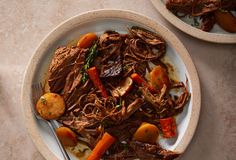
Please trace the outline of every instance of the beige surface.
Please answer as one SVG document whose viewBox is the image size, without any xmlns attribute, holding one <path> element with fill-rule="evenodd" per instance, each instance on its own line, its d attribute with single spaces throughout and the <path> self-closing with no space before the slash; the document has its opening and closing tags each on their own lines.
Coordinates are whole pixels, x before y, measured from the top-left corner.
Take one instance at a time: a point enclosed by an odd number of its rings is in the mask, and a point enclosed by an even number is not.
<svg viewBox="0 0 236 160">
<path fill-rule="evenodd" d="M 105 8 L 118 8 L 134 10 L 147 15 L 165 25 L 175 33 L 182 41 L 188 50 L 198 70 L 202 89 L 202 109 L 198 128 L 192 142 L 182 158 L 184 160 L 232 160 L 236 159 L 236 129 L 235 125 L 236 121 L 236 93 L 235 95 L 236 87 L 236 45 L 221 45 L 204 42 L 193 38 L 176 29 L 168 23 L 158 14 L 149 1 L 145 0 L 100 0 L 77 0 L 71 1 L 65 0 L 60 2 L 56 0 L 52 1 L 45 0 L 37 1 L 16 1 L 1 0 L 0 3 L 0 63 L 0 104 L 1 108 L 0 113 L 0 134 L 1 138 L 0 145 L 0 154 L 1 160 L 43 160 L 43 158 L 35 148 L 24 127 L 20 103 L 20 89 L 25 68 L 34 49 L 46 34 L 62 21 L 81 12 L 94 9 Z"/>
</svg>

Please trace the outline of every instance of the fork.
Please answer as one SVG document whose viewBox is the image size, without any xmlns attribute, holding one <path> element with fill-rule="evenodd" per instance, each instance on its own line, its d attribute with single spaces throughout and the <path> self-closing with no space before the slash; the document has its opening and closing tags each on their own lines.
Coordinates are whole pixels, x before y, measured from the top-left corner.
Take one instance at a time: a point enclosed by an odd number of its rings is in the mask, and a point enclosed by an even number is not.
<svg viewBox="0 0 236 160">
<path fill-rule="evenodd" d="M 41 120 L 45 122 L 47 125 L 48 123 L 48 125 L 51 130 L 62 153 L 65 160 L 70 160 L 70 157 L 69 156 L 62 145 L 56 134 L 55 129 L 57 128 L 55 120 L 46 120 L 41 117 L 35 109 L 34 105 L 33 107 L 32 105 L 32 111 L 34 114 L 37 120 Z M 33 103 L 35 106 L 37 102 L 40 97 L 43 93 L 42 87 L 41 83 L 36 83 L 32 85 L 32 93 L 33 99 Z"/>
</svg>

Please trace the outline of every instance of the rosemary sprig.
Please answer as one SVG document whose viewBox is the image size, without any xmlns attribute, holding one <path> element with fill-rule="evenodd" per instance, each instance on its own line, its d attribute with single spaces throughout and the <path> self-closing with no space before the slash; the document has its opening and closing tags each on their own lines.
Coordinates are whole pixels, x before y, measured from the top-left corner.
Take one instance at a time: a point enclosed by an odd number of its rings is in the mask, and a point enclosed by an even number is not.
<svg viewBox="0 0 236 160">
<path fill-rule="evenodd" d="M 82 69 L 81 68 L 82 80 L 81 79 L 82 83 L 86 82 L 88 78 L 88 74 L 86 72 L 87 69 L 89 69 L 91 64 L 97 55 L 98 54 L 97 47 L 97 43 L 95 43 L 89 50 L 89 52 L 86 58 L 85 63 Z"/>
</svg>

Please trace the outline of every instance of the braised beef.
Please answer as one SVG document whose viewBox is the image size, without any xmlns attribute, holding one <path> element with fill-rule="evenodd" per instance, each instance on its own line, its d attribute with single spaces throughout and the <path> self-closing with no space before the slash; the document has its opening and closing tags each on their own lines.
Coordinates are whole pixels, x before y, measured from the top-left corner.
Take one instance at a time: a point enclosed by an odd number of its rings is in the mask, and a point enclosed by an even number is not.
<svg viewBox="0 0 236 160">
<path fill-rule="evenodd" d="M 193 0 L 168 0 L 166 3 L 166 8 L 173 12 L 174 14 L 178 14 L 179 13 L 184 14 L 181 16 L 184 16 L 188 14 L 191 14 L 192 12 L 192 10 Z"/>
<path fill-rule="evenodd" d="M 164 41 L 160 36 L 155 33 L 143 28 L 135 26 L 134 26 L 129 30 L 131 34 L 133 37 L 134 38 L 130 39 L 130 52 L 133 52 L 133 54 L 142 59 L 149 60 L 157 59 L 162 56 L 165 52 L 166 50 L 166 46 Z"/>
<path fill-rule="evenodd" d="M 78 57 L 81 52 L 82 51 L 78 48 L 74 47 L 59 47 L 55 52 L 53 56 L 52 61 L 49 67 L 48 76 L 48 82 L 50 89 L 50 91 L 56 93 L 60 93 L 64 87 L 66 80 L 67 75 L 70 73 L 73 66 L 76 58 Z"/>
<path fill-rule="evenodd" d="M 236 11 L 236 1 L 234 0 L 221 0 L 221 8 L 227 10 L 232 11 Z"/>
<path fill-rule="evenodd" d="M 168 0 L 166 3 L 166 7 L 175 14 L 182 13 L 184 13 L 184 15 L 188 15 L 197 16 L 214 11 L 220 8 L 227 10 L 234 11 L 236 10 L 236 1 L 234 0 Z"/>
<path fill-rule="evenodd" d="M 70 72 L 67 76 L 66 78 L 66 82 L 64 87 L 62 91 L 62 94 L 65 99 L 67 99 L 70 94 L 75 90 L 75 88 L 79 86 L 81 82 L 82 75 L 80 73 L 81 69 L 84 64 L 86 52 L 86 50 L 82 50 L 76 59 Z"/>
<path fill-rule="evenodd" d="M 159 119 L 163 117 L 173 116 L 182 111 L 190 96 L 188 89 L 183 83 L 179 82 L 173 83 L 168 89 L 164 86 L 160 92 L 152 93 L 145 87 L 135 82 L 130 76 L 133 73 L 138 73 L 147 83 L 146 73 L 151 71 L 152 64 L 162 64 L 165 68 L 169 67 L 161 61 L 161 57 L 166 53 L 166 42 L 157 34 L 146 29 L 134 26 L 128 29 L 129 34 L 120 34 L 114 31 L 107 31 L 100 36 L 96 42 L 96 56 L 89 66 L 85 67 L 86 57 L 88 57 L 88 50 L 82 49 L 75 47 L 61 47 L 56 51 L 49 69 L 49 83 L 51 91 L 59 93 L 64 98 L 66 105 L 66 110 L 63 116 L 58 119 L 59 122 L 75 131 L 78 139 L 86 143 L 92 150 L 101 138 L 104 132 L 107 132 L 118 139 L 108 150 L 103 156 L 104 159 L 131 159 L 140 158 L 141 160 L 147 159 L 171 160 L 179 156 L 179 154 L 163 149 L 158 145 L 144 143 L 133 141 L 133 135 L 143 122 L 153 124 L 160 129 Z M 99 76 L 109 96 L 105 98 L 101 96 L 101 92 L 98 88 L 94 86 L 90 79 L 83 81 L 82 74 L 86 73 L 86 69 L 95 66 L 99 72 Z M 182 91 L 179 95 L 171 96 L 169 92 L 172 88 L 177 88 Z"/>
<path fill-rule="evenodd" d="M 79 98 L 82 95 L 89 92 L 92 87 L 92 84 L 90 80 L 88 80 L 84 83 L 82 83 L 76 87 L 71 91 L 67 97 L 64 97 L 67 107 L 69 107 L 75 104 L 75 103 Z"/>
<path fill-rule="evenodd" d="M 202 21 L 201 22 L 201 27 L 200 25 L 201 30 L 208 32 L 211 30 L 216 22 L 214 14 L 209 14 L 211 13 L 204 15 L 201 16 Z"/>
<path fill-rule="evenodd" d="M 194 0 L 193 2 L 192 15 L 195 16 L 200 16 L 207 13 L 214 11 L 220 8 L 221 6 L 221 1 L 219 0 Z"/>
<path fill-rule="evenodd" d="M 134 150 L 138 158 L 142 159 L 155 159 L 168 160 L 172 160 L 180 156 L 178 155 L 180 154 L 171 151 L 167 151 L 167 150 L 161 148 L 158 144 L 154 145 L 155 144 L 144 143 L 136 141 L 131 141 L 130 143 L 130 147 Z"/>
<path fill-rule="evenodd" d="M 100 64 L 96 65 L 98 69 L 101 69 L 101 72 L 100 77 L 104 78 L 115 77 L 120 75 L 122 71 L 122 66 L 121 51 L 121 47 L 123 43 L 122 39 L 120 34 L 114 31 L 107 31 L 99 37 L 99 49 L 100 55 L 99 57 L 100 61 L 98 62 L 95 61 L 95 63 L 99 63 Z"/>
<path fill-rule="evenodd" d="M 106 65 L 102 65 L 101 70 L 101 72 L 100 77 L 105 78 L 110 77 L 114 77 L 119 76 L 122 72 L 122 64 L 121 60 L 116 60 L 118 61 L 115 61 L 112 63 Z"/>
<path fill-rule="evenodd" d="M 99 49 L 100 55 L 103 59 L 102 58 L 101 63 L 108 63 L 108 59 L 110 61 L 114 61 L 118 58 L 116 57 L 121 55 L 120 54 L 121 46 L 123 42 L 120 34 L 114 31 L 107 31 L 101 35 L 99 39 Z"/>
<path fill-rule="evenodd" d="M 130 149 L 128 150 L 129 149 L 125 149 L 117 153 L 109 155 L 105 155 L 104 158 L 106 160 L 133 160 L 137 157 L 135 153 L 136 152 L 131 151 Z"/>
<path fill-rule="evenodd" d="M 213 27 L 216 22 L 214 14 L 215 11 L 219 10 L 223 12 L 228 11 L 236 11 L 236 1 L 234 0 L 167 0 L 166 5 L 167 8 L 177 16 L 181 18 L 182 17 L 184 17 L 188 15 L 191 17 L 196 17 L 200 16 L 201 22 L 200 26 L 199 28 L 204 31 L 209 32 Z"/>
<path fill-rule="evenodd" d="M 181 112 L 182 112 L 184 105 L 187 103 L 190 96 L 190 95 L 186 86 L 181 82 L 182 83 L 178 83 L 172 86 L 172 90 L 174 88 L 181 88 L 182 90 L 182 92 L 180 96 L 177 96 L 177 99 L 173 99 L 171 95 L 165 94 L 167 93 L 167 89 L 165 85 L 163 87 L 161 90 L 161 92 L 156 94 L 152 94 L 148 89 L 149 88 L 140 87 L 140 91 L 141 91 L 145 99 L 156 111 L 160 118 L 164 118 L 168 117 L 173 116 Z"/>
<path fill-rule="evenodd" d="M 116 153 L 115 154 L 111 154 L 104 156 L 104 159 L 112 160 L 116 160 L 137 159 L 137 158 L 141 160 L 173 160 L 178 157 L 181 154 L 163 149 L 157 144 L 152 144 L 144 143 L 136 141 L 127 141 L 129 142 L 123 141 L 124 143 L 123 147 L 121 142 L 119 145 L 118 143 L 116 148 L 113 146 L 116 150 Z M 117 149 L 118 150 L 120 151 L 117 152 Z M 125 144 L 125 148 L 124 146 Z"/>
<path fill-rule="evenodd" d="M 128 106 L 127 109 L 126 113 L 123 115 L 123 120 L 125 120 L 129 118 L 132 114 L 138 110 L 139 110 L 139 109 L 143 104 L 144 103 L 143 99 L 139 98 L 137 99 Z"/>
<path fill-rule="evenodd" d="M 178 13 L 183 13 L 183 15 L 179 15 L 180 17 L 183 16 L 189 15 L 196 16 L 200 16 L 206 13 L 208 13 L 217 10 L 221 5 L 221 1 L 219 0 L 168 0 L 166 3 L 166 5 L 167 9 L 168 9 L 178 16 Z"/>
</svg>

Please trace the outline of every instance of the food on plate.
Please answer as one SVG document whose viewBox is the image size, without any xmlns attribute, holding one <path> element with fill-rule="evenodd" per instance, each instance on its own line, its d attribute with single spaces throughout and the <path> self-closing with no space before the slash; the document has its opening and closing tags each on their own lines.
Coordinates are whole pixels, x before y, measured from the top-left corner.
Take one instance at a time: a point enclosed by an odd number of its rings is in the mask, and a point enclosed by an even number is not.
<svg viewBox="0 0 236 160">
<path fill-rule="evenodd" d="M 98 38 L 96 34 L 91 32 L 92 33 L 88 33 L 82 36 L 79 40 L 77 44 L 78 47 L 81 48 L 90 48 L 94 41 L 98 39 L 96 38 Z"/>
<path fill-rule="evenodd" d="M 61 127 L 56 131 L 64 145 L 68 146 L 73 146 L 76 139 L 86 145 L 92 150 L 87 159 L 91 160 L 103 158 L 104 159 L 149 159 L 172 160 L 181 154 L 173 151 L 169 151 L 161 147 L 158 142 L 158 138 L 172 138 L 177 136 L 177 125 L 174 117 L 183 111 L 185 104 L 190 100 L 190 94 L 187 87 L 188 83 L 181 82 L 171 79 L 169 67 L 163 61 L 166 51 L 166 42 L 157 34 L 146 29 L 135 26 L 128 29 L 128 33 L 119 33 L 115 31 L 106 31 L 96 38 L 90 38 L 89 45 L 85 47 L 79 45 L 73 46 L 59 47 L 55 52 L 48 70 L 48 84 L 50 92 L 58 94 L 62 96 L 65 102 L 65 113 L 57 119 L 65 128 Z M 78 40 L 81 45 L 82 40 Z"/>
<path fill-rule="evenodd" d="M 219 24 L 219 26 L 220 26 L 225 30 L 229 32 L 235 33 L 236 31 L 236 17 L 232 15 L 233 14 L 229 12 L 215 11 L 214 13 L 217 24 Z"/>
<path fill-rule="evenodd" d="M 150 82 L 153 87 L 158 90 L 161 90 L 162 89 L 164 85 L 165 85 L 168 89 L 170 85 L 170 81 L 167 73 L 165 69 L 166 68 L 164 68 L 159 65 L 157 66 L 153 69 L 152 70 L 150 73 Z"/>
<path fill-rule="evenodd" d="M 105 98 L 108 98 L 108 95 L 104 86 L 102 83 L 101 78 L 100 80 L 99 74 L 96 67 L 92 67 L 88 69 L 87 68 L 87 72 L 89 76 L 89 77 L 92 81 L 95 87 L 101 91 L 101 95 Z"/>
<path fill-rule="evenodd" d="M 111 90 L 111 93 L 113 97 L 122 97 L 128 94 L 131 89 L 132 89 L 133 81 L 130 77 L 127 77 L 118 84 L 120 85 L 113 87 L 115 88 Z"/>
<path fill-rule="evenodd" d="M 236 11 L 236 1 L 234 0 L 167 0 L 166 3 L 166 7 L 177 16 L 181 18 L 188 16 L 193 18 L 194 22 L 194 24 L 193 25 L 199 28 L 204 31 L 209 32 L 210 32 L 215 24 L 217 24 L 223 29 L 228 32 L 230 32 L 235 33 L 236 31 L 236 16 L 232 14 L 234 13 L 235 15 Z"/>
<path fill-rule="evenodd" d="M 54 93 L 45 93 L 45 94 L 41 96 L 37 102 L 36 107 L 36 109 L 40 116 L 45 119 L 49 120 L 53 119 L 57 119 L 61 116 L 62 116 L 65 111 L 66 105 L 65 107 L 65 102 L 63 98 L 63 97 L 58 94 Z"/>
<path fill-rule="evenodd" d="M 63 127 L 60 127 L 56 129 L 56 133 L 61 143 L 65 146 L 72 147 L 76 146 L 78 141 L 77 138 L 76 134 L 69 128 L 67 127 L 61 126 Z"/>
<path fill-rule="evenodd" d="M 160 119 L 160 123 L 162 132 L 163 133 L 163 137 L 167 138 L 171 138 L 176 136 L 177 132 L 177 129 L 175 119 L 172 117 L 167 117 L 169 118 L 164 118 Z"/>
<path fill-rule="evenodd" d="M 144 121 L 136 131 L 133 136 L 134 140 L 142 142 L 147 143 L 155 144 L 157 141 L 157 139 L 159 135 L 159 131 L 157 127 L 153 124 L 147 123 L 145 122 Z"/>
<path fill-rule="evenodd" d="M 102 137 L 98 142 L 87 159 L 88 160 L 97 160 L 101 159 L 103 155 L 108 149 L 116 140 L 117 139 L 109 134 L 110 133 L 105 132 Z"/>
<path fill-rule="evenodd" d="M 154 87 L 147 83 L 145 79 L 144 79 L 139 75 L 137 73 L 133 73 L 131 76 L 131 77 L 135 83 L 136 83 L 140 86 L 143 87 L 147 87 L 150 91 L 151 92 L 156 92 L 157 91 Z"/>
</svg>

